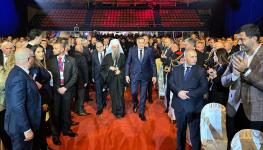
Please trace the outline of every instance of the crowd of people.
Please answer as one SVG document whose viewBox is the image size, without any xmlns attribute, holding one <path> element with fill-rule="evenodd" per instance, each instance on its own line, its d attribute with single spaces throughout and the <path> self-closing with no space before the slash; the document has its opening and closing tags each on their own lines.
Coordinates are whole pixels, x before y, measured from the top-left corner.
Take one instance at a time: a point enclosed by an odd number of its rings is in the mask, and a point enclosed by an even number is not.
<svg viewBox="0 0 263 150">
<path fill-rule="evenodd" d="M 177 150 L 185 149 L 186 133 L 187 124 L 189 127 L 192 149 L 199 150 L 201 146 L 200 135 L 200 113 L 205 104 L 212 103 L 219 103 L 227 108 L 227 130 L 229 142 L 237 131 L 248 128 L 263 131 L 263 74 L 263 49 L 262 45 L 263 39 L 260 35 L 259 28 L 253 24 L 248 24 L 241 27 L 239 31 L 232 37 L 223 38 L 201 37 L 194 33 L 189 38 L 182 38 L 160 37 L 136 34 L 122 35 L 97 35 L 77 38 L 70 36 L 61 38 L 48 36 L 37 30 L 33 30 L 28 37 L 14 38 L 10 36 L 0 40 L 0 125 L 1 139 L 6 149 L 10 150 L 31 149 L 49 149 L 47 142 L 47 126 L 50 128 L 54 145 L 61 145 L 60 134 L 71 137 L 78 136 L 70 127 L 78 124 L 72 119 L 71 110 L 80 116 L 86 116 L 90 114 L 84 107 L 84 102 L 92 100 L 88 93 L 92 90 L 91 85 L 95 84 L 97 110 L 96 115 L 100 117 L 107 103 L 107 95 L 110 94 L 113 115 L 120 119 L 125 116 L 125 100 L 124 93 L 126 88 L 131 90 L 131 94 L 134 114 L 138 112 L 141 121 L 147 121 L 145 114 L 146 102 L 153 103 L 152 90 L 164 90 L 159 87 L 165 86 L 164 96 L 166 100 L 164 112 L 168 114 L 169 106 L 173 108 L 177 129 Z M 161 69 L 157 69 L 157 65 L 161 65 Z M 140 97 L 138 101 L 138 93 L 140 93 Z M 156 63 L 159 59 L 161 63 Z"/>
</svg>

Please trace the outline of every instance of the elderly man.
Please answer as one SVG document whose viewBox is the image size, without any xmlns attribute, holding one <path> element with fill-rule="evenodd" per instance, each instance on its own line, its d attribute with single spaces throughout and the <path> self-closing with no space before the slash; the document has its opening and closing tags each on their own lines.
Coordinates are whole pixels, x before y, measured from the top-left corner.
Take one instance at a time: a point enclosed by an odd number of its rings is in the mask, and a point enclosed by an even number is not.
<svg viewBox="0 0 263 150">
<path fill-rule="evenodd" d="M 123 50 L 118 39 L 112 39 L 110 43 L 109 47 L 108 47 L 106 55 L 102 62 L 101 67 L 100 73 L 105 82 L 108 84 L 112 102 L 112 113 L 118 118 L 122 118 L 124 115 L 125 104 L 124 97 L 124 82 L 125 60 L 125 56 L 123 52 Z"/>
<path fill-rule="evenodd" d="M 5 108 L 5 85 L 6 79 L 11 69 L 13 68 L 14 64 L 14 55 L 12 51 L 14 48 L 13 44 L 11 42 L 7 42 L 7 41 L 2 44 L 0 54 L 0 138 L 3 142 L 4 145 L 6 149 L 11 149 L 11 141 L 4 129 L 4 124 Z"/>
<path fill-rule="evenodd" d="M 205 69 L 197 65 L 196 66 L 197 58 L 197 54 L 195 50 L 191 49 L 186 49 L 185 54 L 185 63 L 181 65 L 174 67 L 171 77 L 169 81 L 170 87 L 173 94 L 172 106 L 174 109 L 177 122 L 177 150 L 185 150 L 186 132 L 187 124 L 189 125 L 190 133 L 190 137 L 192 144 L 192 150 L 200 150 L 201 143 L 200 140 L 200 113 L 204 105 L 204 101 L 203 96 L 208 90 L 208 82 L 206 78 L 206 73 Z"/>
<path fill-rule="evenodd" d="M 17 50 L 15 54 L 15 66 L 10 72 L 7 78 L 5 86 L 6 109 L 5 120 L 4 124 L 6 132 L 7 132 L 11 139 L 12 145 L 12 149 L 15 150 L 27 149 L 28 150 L 33 149 L 33 144 L 32 139 L 34 138 L 34 134 L 38 131 L 40 125 L 41 113 L 41 97 L 39 93 L 38 89 L 35 83 L 32 78 L 29 74 L 29 70 L 32 66 L 34 61 L 34 57 L 33 53 L 30 49 L 25 48 Z"/>
</svg>

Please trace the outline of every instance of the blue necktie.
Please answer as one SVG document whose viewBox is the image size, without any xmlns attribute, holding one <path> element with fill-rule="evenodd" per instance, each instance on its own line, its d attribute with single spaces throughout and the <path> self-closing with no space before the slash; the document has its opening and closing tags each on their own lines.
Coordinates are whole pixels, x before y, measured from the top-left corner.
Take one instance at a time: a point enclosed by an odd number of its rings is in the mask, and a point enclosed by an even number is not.
<svg viewBox="0 0 263 150">
<path fill-rule="evenodd" d="M 190 67 L 186 67 L 185 75 L 184 76 L 184 80 L 187 80 L 190 74 Z"/>
<path fill-rule="evenodd" d="M 143 57 L 142 49 L 140 49 L 140 57 L 139 58 L 141 62 Z"/>
</svg>

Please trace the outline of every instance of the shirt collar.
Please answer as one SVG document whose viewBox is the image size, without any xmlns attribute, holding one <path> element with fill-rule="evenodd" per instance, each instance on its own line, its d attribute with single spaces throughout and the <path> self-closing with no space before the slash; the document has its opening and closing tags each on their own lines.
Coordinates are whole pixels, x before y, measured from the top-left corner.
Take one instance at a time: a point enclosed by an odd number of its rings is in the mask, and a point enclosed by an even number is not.
<svg viewBox="0 0 263 150">
<path fill-rule="evenodd" d="M 139 47 L 138 50 L 139 52 L 140 50 L 144 51 L 144 48 L 140 49 Z"/>
<path fill-rule="evenodd" d="M 17 66 L 19 67 L 23 70 L 29 75 L 29 69 L 21 66 Z"/>
<path fill-rule="evenodd" d="M 65 62 L 65 55 L 62 55 L 61 58 L 62 56 L 62 61 Z M 60 56 L 57 56 L 57 61 L 58 59 Z"/>
<path fill-rule="evenodd" d="M 193 66 L 186 63 L 184 63 L 184 68 L 190 67 L 191 68 Z"/>
</svg>

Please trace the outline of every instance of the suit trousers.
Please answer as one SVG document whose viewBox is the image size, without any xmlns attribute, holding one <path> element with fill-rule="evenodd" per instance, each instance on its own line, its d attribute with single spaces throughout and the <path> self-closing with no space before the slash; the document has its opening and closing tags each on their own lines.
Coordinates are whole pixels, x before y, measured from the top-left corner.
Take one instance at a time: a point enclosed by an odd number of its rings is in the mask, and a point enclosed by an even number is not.
<svg viewBox="0 0 263 150">
<path fill-rule="evenodd" d="M 77 113 L 80 113 L 84 112 L 84 102 L 86 89 L 84 87 L 82 88 L 77 88 L 77 93 L 76 108 L 75 109 Z"/>
<path fill-rule="evenodd" d="M 106 92 L 103 92 L 103 83 L 100 79 L 96 79 L 95 82 L 96 94 L 97 110 L 101 110 L 103 109 L 103 105 L 107 104 L 106 103 Z"/>
<path fill-rule="evenodd" d="M 4 122 L 5 114 L 5 110 L 1 111 L 0 112 L 0 139 L 1 139 L 3 143 L 5 148 L 7 149 L 11 149 L 12 145 L 11 144 L 11 140 L 9 136 L 4 129 Z"/>
<path fill-rule="evenodd" d="M 17 135 L 10 136 L 12 144 L 12 150 L 32 150 L 33 148 L 33 140 L 35 139 L 28 141 L 24 141 L 25 137 L 23 133 L 21 135 L 21 133 L 19 134 L 15 134 Z"/>
<path fill-rule="evenodd" d="M 170 100 L 170 91 L 171 93 L 169 82 L 171 75 L 171 73 L 166 73 L 167 75 L 167 82 L 165 94 L 167 102 L 167 108 L 169 108 Z"/>
<path fill-rule="evenodd" d="M 175 109 L 175 114 L 177 122 L 177 150 L 185 150 L 186 136 L 187 123 L 189 126 L 190 134 L 190 138 L 192 146 L 192 150 L 200 150 L 201 146 L 200 135 L 200 113 L 197 113 L 187 114 L 183 111 L 176 111 Z"/>
<path fill-rule="evenodd" d="M 141 115 L 142 114 L 144 114 L 145 110 L 146 97 L 147 91 L 148 86 L 149 82 L 148 80 L 131 80 L 131 92 L 133 105 L 136 106 L 138 105 L 138 100 L 137 95 L 138 97 L 138 89 L 140 84 L 140 103 L 139 107 Z"/>
<path fill-rule="evenodd" d="M 67 91 L 66 91 L 64 95 L 59 94 L 55 88 L 54 91 L 54 97 L 51 110 L 52 114 L 52 126 L 51 128 L 53 137 L 54 136 L 59 136 L 60 134 L 61 129 L 64 133 L 69 131 L 70 130 L 71 122 L 71 109 L 70 109 L 72 98 L 72 90 L 70 89 Z"/>
<path fill-rule="evenodd" d="M 152 81 L 149 81 L 148 88 L 147 89 L 148 95 L 147 93 L 148 98 L 147 96 L 149 102 L 150 101 L 152 100 L 152 89 L 153 85 Z"/>
</svg>

